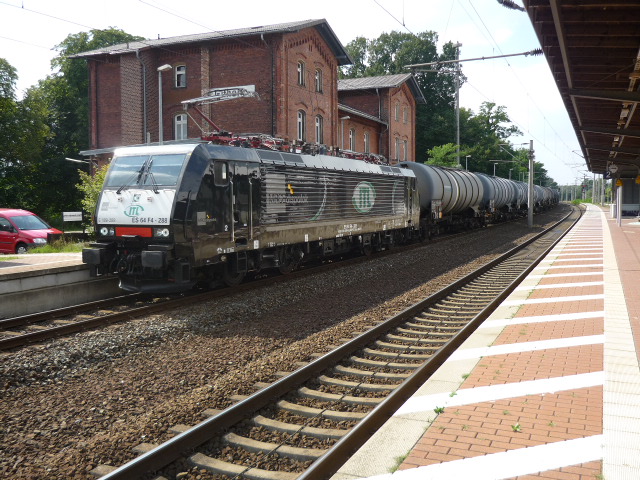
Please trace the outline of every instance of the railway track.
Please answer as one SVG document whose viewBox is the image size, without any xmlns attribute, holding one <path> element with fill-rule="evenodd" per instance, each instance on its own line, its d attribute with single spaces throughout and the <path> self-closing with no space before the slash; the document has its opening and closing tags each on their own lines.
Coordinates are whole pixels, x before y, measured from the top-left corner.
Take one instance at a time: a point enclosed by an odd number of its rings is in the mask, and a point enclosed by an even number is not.
<svg viewBox="0 0 640 480">
<path fill-rule="evenodd" d="M 281 480 L 329 478 L 445 361 L 579 219 L 581 212 L 576 207 L 570 215 L 532 239 L 437 293 L 269 385 L 257 385 L 258 391 L 220 412 L 206 412 L 211 417 L 194 427 L 174 427 L 175 437 L 161 445 L 142 444 L 137 449 L 142 455 L 119 468 L 101 465 L 94 473 L 105 480 L 149 478 L 149 473 L 168 470 L 167 478 L 182 470 L 167 466 L 178 459 L 212 474 L 238 478 Z"/>
<path fill-rule="evenodd" d="M 259 279 L 229 289 L 209 290 L 199 293 L 195 291 L 187 294 L 162 297 L 152 297 L 140 294 L 133 294 L 56 309 L 12 318 L 0 319 L 0 351 L 12 350 L 29 345 L 94 329 L 102 328 L 108 325 L 125 321 L 203 301 L 207 301 L 244 290 L 267 287 L 272 281 L 286 281 L 299 278 L 306 275 L 334 268 L 341 268 L 368 260 L 364 255 L 337 262 L 331 261 L 317 265 L 308 265 L 303 269 L 281 276 L 264 275 Z M 420 246 L 419 243 L 395 248 L 376 253 L 378 257 L 391 254 L 401 253 Z M 462 232 L 442 236 L 430 242 L 434 243 L 451 240 L 466 233 Z"/>
</svg>

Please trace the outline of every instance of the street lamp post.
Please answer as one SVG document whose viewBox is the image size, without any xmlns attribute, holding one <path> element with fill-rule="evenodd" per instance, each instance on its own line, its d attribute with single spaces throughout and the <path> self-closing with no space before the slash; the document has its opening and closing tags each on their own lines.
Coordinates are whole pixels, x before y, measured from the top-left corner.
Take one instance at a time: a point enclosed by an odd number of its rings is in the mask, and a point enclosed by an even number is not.
<svg viewBox="0 0 640 480">
<path fill-rule="evenodd" d="M 162 76 L 162 72 L 167 71 L 172 69 L 172 66 L 169 64 L 165 64 L 157 68 L 158 74 L 158 98 L 159 132 L 159 144 L 162 145 L 163 143 L 163 99 Z"/>
<path fill-rule="evenodd" d="M 534 157 L 533 140 L 530 140 L 529 155 L 529 171 L 528 194 L 528 226 L 529 228 L 533 227 L 533 214 L 534 188 L 533 184 L 534 176 Z"/>
<path fill-rule="evenodd" d="M 468 159 L 472 156 L 470 155 L 466 155 L 465 158 L 465 170 L 469 171 L 468 170 Z"/>
</svg>

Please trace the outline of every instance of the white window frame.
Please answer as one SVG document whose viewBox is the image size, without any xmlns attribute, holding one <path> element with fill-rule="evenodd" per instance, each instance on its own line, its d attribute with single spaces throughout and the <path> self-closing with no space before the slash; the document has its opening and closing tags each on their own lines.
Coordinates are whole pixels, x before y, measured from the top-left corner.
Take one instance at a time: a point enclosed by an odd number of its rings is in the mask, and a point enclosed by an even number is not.
<svg viewBox="0 0 640 480">
<path fill-rule="evenodd" d="M 186 65 L 177 65 L 174 70 L 174 84 L 175 88 L 187 88 L 187 69 Z"/>
<path fill-rule="evenodd" d="M 302 141 L 306 141 L 306 112 L 303 110 L 298 110 L 297 119 L 297 132 L 298 136 L 297 140 Z"/>
<path fill-rule="evenodd" d="M 318 68 L 318 69 L 315 70 L 315 90 L 318 94 L 323 92 L 323 74 L 322 70 Z"/>
<path fill-rule="evenodd" d="M 355 128 L 350 128 L 349 133 L 349 150 L 354 151 L 356 151 L 356 132 Z"/>
<path fill-rule="evenodd" d="M 306 85 L 305 79 L 306 73 L 306 67 L 305 62 L 301 61 L 298 61 L 297 68 L 298 81 L 298 85 L 302 86 Z"/>
<path fill-rule="evenodd" d="M 322 116 L 318 114 L 315 118 L 316 143 L 320 144 L 324 144 L 324 120 Z"/>
<path fill-rule="evenodd" d="M 403 143 L 404 150 L 403 161 L 408 161 L 408 140 L 404 140 Z"/>
<path fill-rule="evenodd" d="M 400 142 L 401 142 L 399 137 L 396 137 L 395 140 L 395 157 L 397 161 L 400 161 Z"/>
<path fill-rule="evenodd" d="M 408 116 L 409 118 L 408 111 L 408 107 L 404 107 L 403 110 L 403 123 L 406 124 L 408 123 Z"/>
<path fill-rule="evenodd" d="M 188 116 L 184 113 L 179 113 L 174 116 L 174 140 L 186 140 L 188 137 Z"/>
</svg>

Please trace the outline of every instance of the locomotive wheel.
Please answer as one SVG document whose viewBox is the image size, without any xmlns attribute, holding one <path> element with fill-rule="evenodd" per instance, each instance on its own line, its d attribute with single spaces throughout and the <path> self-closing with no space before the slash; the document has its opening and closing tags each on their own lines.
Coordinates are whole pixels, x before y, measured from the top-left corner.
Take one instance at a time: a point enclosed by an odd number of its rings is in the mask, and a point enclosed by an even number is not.
<svg viewBox="0 0 640 480">
<path fill-rule="evenodd" d="M 279 268 L 279 272 L 284 275 L 288 274 L 295 270 L 299 264 L 302 258 L 302 253 L 292 248 L 287 248 L 282 254 L 281 260 Z"/>
<path fill-rule="evenodd" d="M 225 285 L 232 287 L 239 285 L 243 280 L 245 275 L 244 272 L 234 272 L 236 273 L 230 272 L 229 265 L 226 265 L 223 272 L 222 279 Z"/>
</svg>

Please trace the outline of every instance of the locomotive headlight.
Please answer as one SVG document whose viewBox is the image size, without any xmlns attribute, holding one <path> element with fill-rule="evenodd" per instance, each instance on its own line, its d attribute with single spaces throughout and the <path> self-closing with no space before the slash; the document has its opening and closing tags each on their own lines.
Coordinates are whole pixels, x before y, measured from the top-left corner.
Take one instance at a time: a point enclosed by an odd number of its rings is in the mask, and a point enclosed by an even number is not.
<svg viewBox="0 0 640 480">
<path fill-rule="evenodd" d="M 111 229 L 105 226 L 100 228 L 100 234 L 103 236 L 113 236 L 115 235 L 115 231 L 113 227 Z"/>
<path fill-rule="evenodd" d="M 169 237 L 170 233 L 169 229 L 167 228 L 156 228 L 154 232 L 155 236 L 160 237 Z"/>
</svg>

